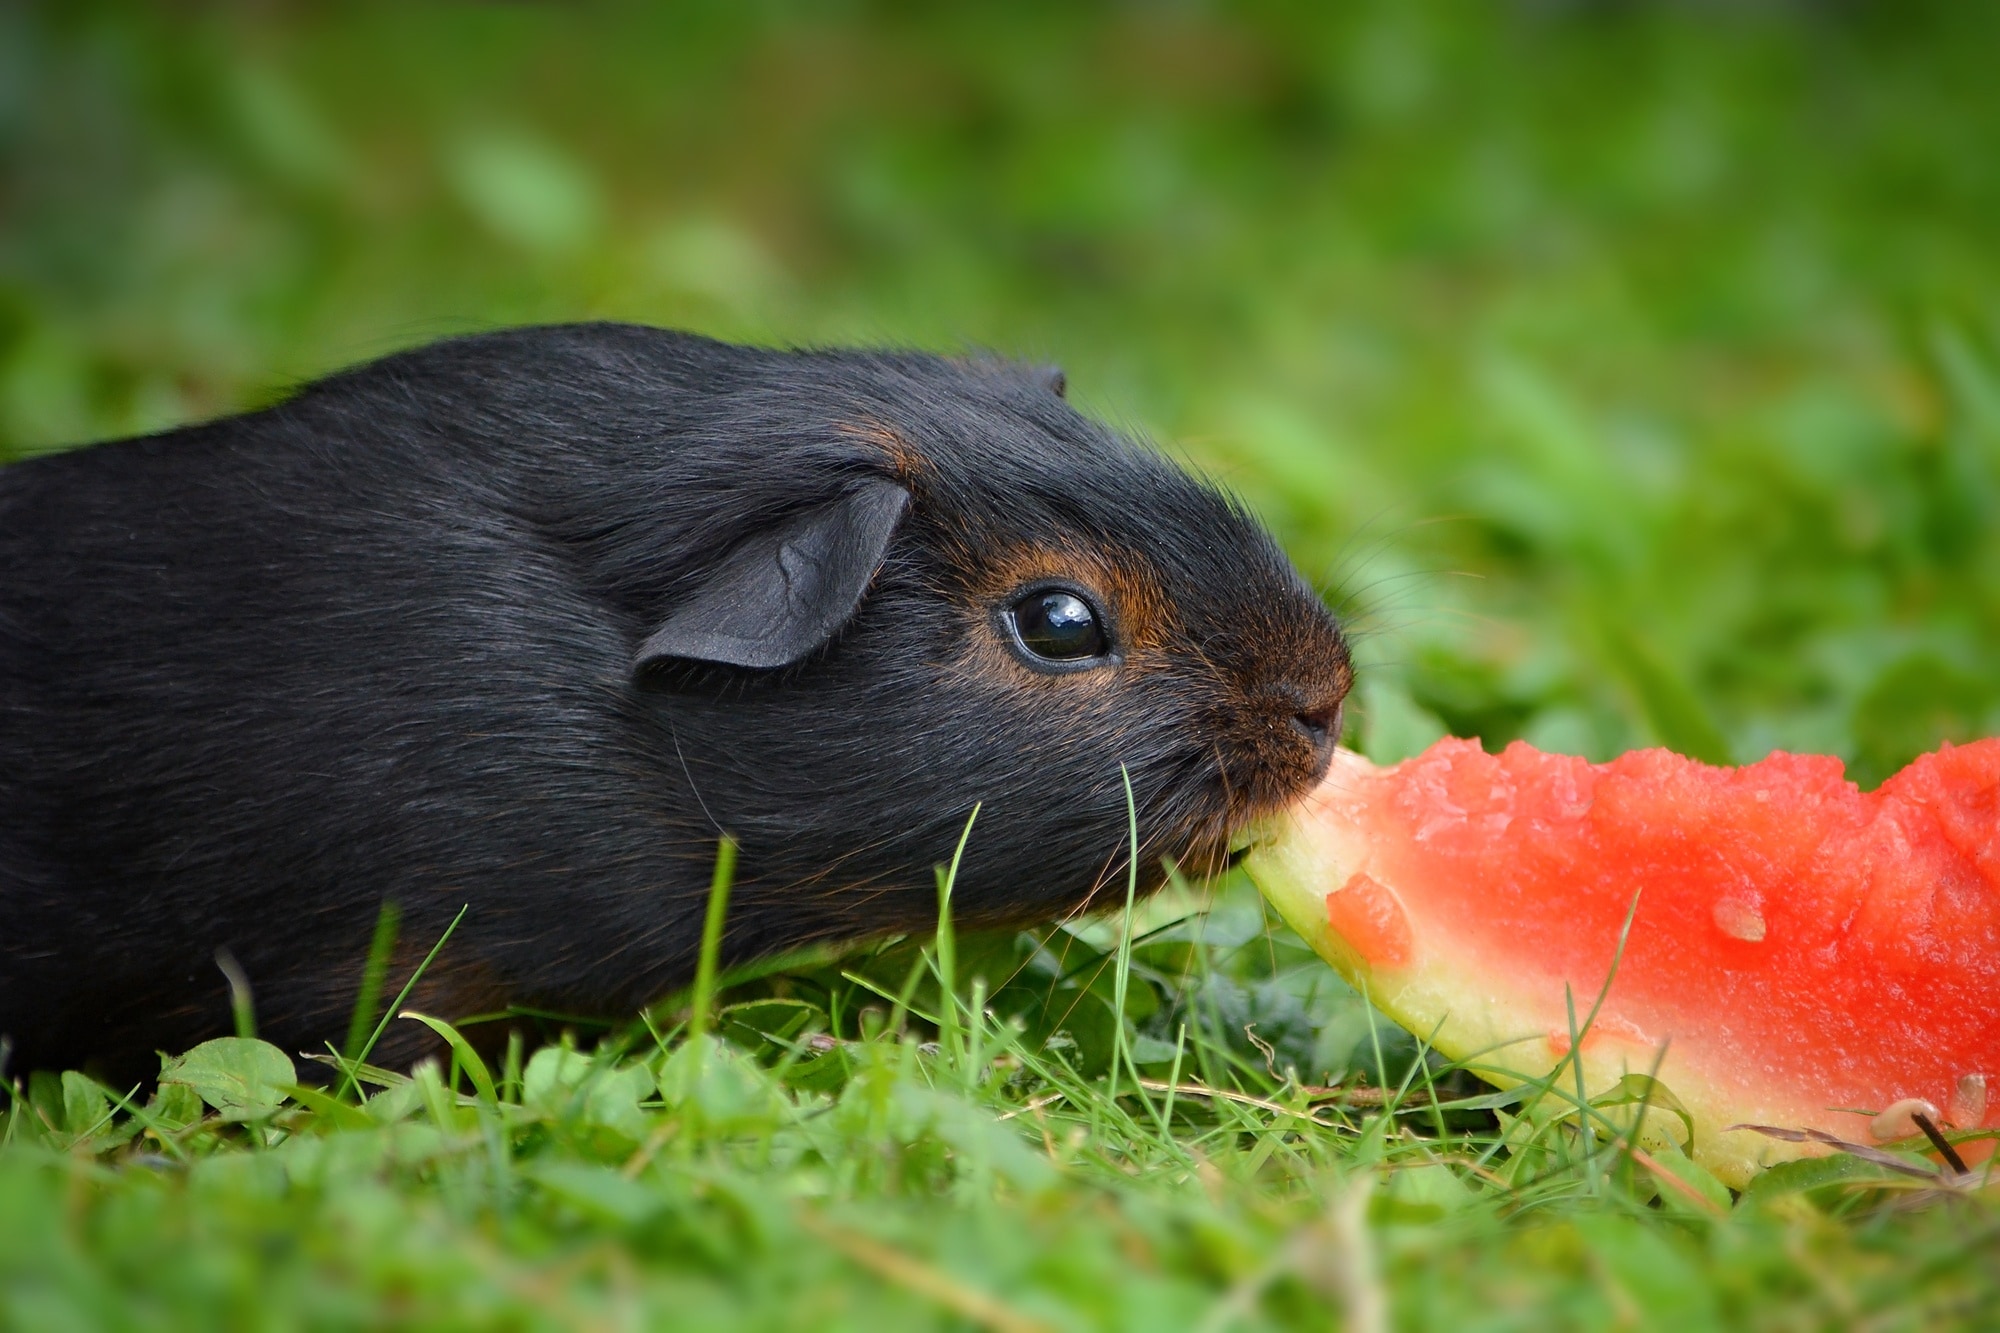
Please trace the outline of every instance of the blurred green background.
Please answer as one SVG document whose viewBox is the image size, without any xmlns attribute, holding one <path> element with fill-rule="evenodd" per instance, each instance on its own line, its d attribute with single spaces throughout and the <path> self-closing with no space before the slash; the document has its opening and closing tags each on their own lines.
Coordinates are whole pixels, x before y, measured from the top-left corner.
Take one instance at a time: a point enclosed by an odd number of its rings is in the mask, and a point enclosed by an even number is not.
<svg viewBox="0 0 2000 1333">
<path fill-rule="evenodd" d="M 1352 620 L 1364 669 L 1354 739 L 1381 759 L 1408 753 L 1444 730 L 1604 757 L 1639 743 L 1746 761 L 1777 747 L 1837 752 L 1870 784 L 1940 739 L 2000 733 L 2000 8 L 1986 3 L 1543 3 L 1149 4 L 91 4 L 0 5 L 0 459 L 265 403 L 311 375 L 439 335 L 524 321 L 619 317 L 770 343 L 882 341 L 949 350 L 981 345 L 1065 365 L 1078 403 L 1164 443 L 1243 492 Z"/>
</svg>

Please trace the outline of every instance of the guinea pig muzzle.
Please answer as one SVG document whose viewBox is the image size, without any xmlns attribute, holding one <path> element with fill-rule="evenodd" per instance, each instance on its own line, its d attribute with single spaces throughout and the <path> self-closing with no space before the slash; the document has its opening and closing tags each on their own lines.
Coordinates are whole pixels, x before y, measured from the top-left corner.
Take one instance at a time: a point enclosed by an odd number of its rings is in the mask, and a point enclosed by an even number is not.
<svg viewBox="0 0 2000 1333">
<path fill-rule="evenodd" d="M 1195 878 L 1214 877 L 1234 868 L 1249 850 L 1256 821 L 1301 799 L 1327 772 L 1341 726 L 1346 680 L 1338 681 L 1331 704 L 1307 705 L 1298 690 L 1277 691 L 1259 700 L 1261 707 L 1238 720 L 1233 744 L 1216 755 L 1216 778 L 1209 791 L 1208 809 L 1184 823 L 1182 840 L 1185 849 L 1170 856 L 1182 873 Z"/>
<path fill-rule="evenodd" d="M 1286 805 L 1310 790 L 1327 772 L 1339 732 L 1345 687 L 1343 682 L 1325 700 L 1314 700 L 1297 687 L 1274 691 L 1258 699 L 1255 707 L 1239 725 L 1235 753 L 1224 765 L 1230 820 L 1234 826 Z"/>
</svg>

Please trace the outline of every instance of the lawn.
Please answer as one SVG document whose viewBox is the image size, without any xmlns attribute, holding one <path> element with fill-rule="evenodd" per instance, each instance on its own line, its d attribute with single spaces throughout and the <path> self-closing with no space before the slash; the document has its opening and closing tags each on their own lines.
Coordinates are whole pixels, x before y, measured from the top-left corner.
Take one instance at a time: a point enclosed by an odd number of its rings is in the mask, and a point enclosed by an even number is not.
<svg viewBox="0 0 2000 1333">
<path fill-rule="evenodd" d="M 0 460 L 268 402 L 314 374 L 445 333 L 534 320 L 623 317 L 758 342 L 987 347 L 1064 365 L 1078 405 L 1149 437 L 1240 491 L 1349 621 L 1361 674 L 1349 743 L 1387 761 L 1448 732 L 1605 758 L 1643 744 L 1739 763 L 1780 748 L 1839 754 L 1866 785 L 1938 743 L 2000 732 L 2000 84 L 2000 8 L 1963 3 L 1380 3 L 1336 5 L 20 5 L 0 18 Z M 2000 1326 L 2000 1196 L 1929 1189 L 1849 1161 L 1770 1173 L 1743 1196 L 1636 1164 L 1595 1109 L 1550 1094 L 1503 1104 L 1371 1012 L 1233 880 L 1072 927 L 882 942 L 664 1002 L 645 1024 L 571 1030 L 561 1045 L 293 1090 L 307 1060 L 241 1041 L 196 1051 L 156 1089 L 103 1088 L 76 1074 L 17 1087 L 0 1126 L 0 1328 L 1001 1328 L 1972 1328 Z"/>
</svg>

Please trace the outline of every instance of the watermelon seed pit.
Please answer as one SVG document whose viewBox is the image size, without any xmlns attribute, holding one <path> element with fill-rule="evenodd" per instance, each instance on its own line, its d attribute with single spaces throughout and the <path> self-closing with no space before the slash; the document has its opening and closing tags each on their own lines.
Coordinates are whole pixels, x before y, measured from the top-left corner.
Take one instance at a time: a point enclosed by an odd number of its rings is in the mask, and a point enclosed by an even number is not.
<svg viewBox="0 0 2000 1333">
<path fill-rule="evenodd" d="M 1959 1128 L 1979 1128 L 1984 1122 L 1988 1106 L 1987 1081 L 1985 1074 L 1974 1073 L 1961 1076 L 1957 1081 L 1947 1109 L 1948 1122 Z"/>
<path fill-rule="evenodd" d="M 1754 890 L 1740 895 L 1733 893 L 1718 899 L 1712 910 L 1712 918 L 1716 926 L 1726 937 L 1748 942 L 1762 941 L 1766 934 L 1766 923 L 1761 911 L 1761 900 Z"/>
<path fill-rule="evenodd" d="M 1912 1097 L 1898 1100 L 1876 1114 L 1870 1121 L 1870 1136 L 1878 1142 L 1887 1142 L 1907 1138 L 1919 1132 L 1917 1117 L 1922 1116 L 1934 1122 L 1941 1116 L 1934 1104 L 1922 1098 Z"/>
</svg>

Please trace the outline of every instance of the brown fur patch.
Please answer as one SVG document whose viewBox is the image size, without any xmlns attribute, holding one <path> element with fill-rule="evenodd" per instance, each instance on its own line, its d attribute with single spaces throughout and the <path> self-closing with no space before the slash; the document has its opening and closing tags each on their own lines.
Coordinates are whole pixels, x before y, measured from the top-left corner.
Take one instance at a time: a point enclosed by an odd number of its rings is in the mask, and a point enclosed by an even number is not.
<svg viewBox="0 0 2000 1333">
<path fill-rule="evenodd" d="M 896 479 L 908 486 L 912 485 L 928 471 L 929 463 L 920 451 L 891 426 L 870 417 L 855 421 L 839 423 L 836 428 L 844 436 L 879 452 L 883 457 Z"/>
</svg>

